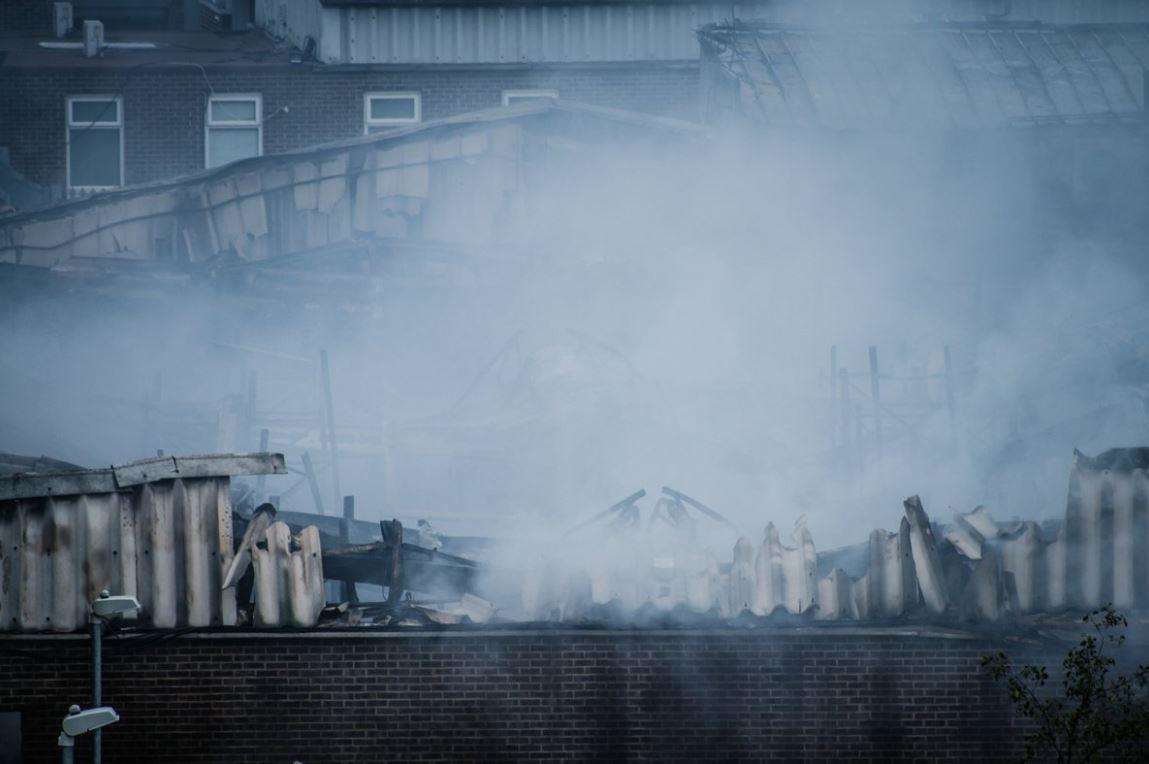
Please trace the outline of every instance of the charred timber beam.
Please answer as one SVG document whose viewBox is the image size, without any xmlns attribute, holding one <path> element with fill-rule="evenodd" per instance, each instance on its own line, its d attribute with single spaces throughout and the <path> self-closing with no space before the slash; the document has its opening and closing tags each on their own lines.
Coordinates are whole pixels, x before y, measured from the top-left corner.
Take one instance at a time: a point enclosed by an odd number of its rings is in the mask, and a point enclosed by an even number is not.
<svg viewBox="0 0 1149 764">
<path fill-rule="evenodd" d="M 384 521 L 380 522 L 383 543 L 387 548 L 389 558 L 387 562 L 388 578 L 388 592 L 387 603 L 392 608 L 399 606 L 404 584 L 402 573 L 403 529 L 402 525 L 396 518 L 389 522 Z"/>
<path fill-rule="evenodd" d="M 635 502 L 646 496 L 646 489 L 640 489 L 625 498 L 585 521 L 571 528 L 567 533 L 572 533 L 608 517 L 614 513 L 626 510 L 633 506 Z"/>
<path fill-rule="evenodd" d="M 344 547 L 350 543 L 350 525 L 355 516 L 355 496 L 344 496 L 343 501 L 343 515 L 340 527 L 340 539 Z M 342 583 L 342 599 L 347 602 L 358 603 L 358 596 L 355 582 L 346 582 Z"/>
<path fill-rule="evenodd" d="M 703 514 L 736 530 L 738 529 L 732 522 L 715 510 L 707 506 L 701 502 L 687 495 L 666 486 L 661 489 L 663 493 L 679 502 L 687 504 Z"/>
<path fill-rule="evenodd" d="M 405 590 L 453 594 L 475 592 L 479 565 L 471 560 L 402 541 L 402 537 L 391 528 L 402 525 L 396 521 L 381 523 L 387 535 L 387 540 L 368 544 L 355 545 L 324 552 L 324 569 L 326 578 L 345 582 L 370 583 L 388 587 L 395 599 Z"/>
</svg>

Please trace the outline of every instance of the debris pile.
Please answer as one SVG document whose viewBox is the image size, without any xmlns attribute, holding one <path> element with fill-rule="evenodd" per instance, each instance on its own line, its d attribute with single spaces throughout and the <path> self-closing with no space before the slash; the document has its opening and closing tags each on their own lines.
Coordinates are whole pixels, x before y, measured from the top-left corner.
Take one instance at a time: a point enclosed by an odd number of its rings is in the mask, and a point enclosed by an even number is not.
<svg viewBox="0 0 1149 764">
<path fill-rule="evenodd" d="M 265 503 L 258 508 L 248 524 L 222 585 L 224 591 L 246 581 L 238 598 L 243 613 L 254 589 L 254 611 L 246 616 L 257 626 L 291 625 L 297 627 L 315 626 L 325 605 L 324 579 L 319 530 L 312 524 L 294 535 L 286 523 L 275 520 L 276 511 L 273 505 Z M 253 571 L 249 578 L 244 577 L 249 568 Z"/>
<path fill-rule="evenodd" d="M 786 542 L 773 522 L 756 543 L 724 515 L 685 493 L 665 486 L 646 514 L 639 505 L 647 491 L 637 491 L 546 545 L 516 539 L 506 555 L 483 546 L 489 539 L 450 536 L 422 523 L 406 529 L 397 519 L 378 523 L 284 511 L 237 501 L 233 512 L 230 475 L 285 473 L 279 453 L 158 458 L 100 470 L 85 470 L 50 460 L 0 456 L 0 631 L 71 631 L 84 628 L 88 604 L 103 588 L 134 595 L 142 602 L 137 626 L 162 629 L 231 626 L 301 628 L 375 626 L 451 627 L 500 621 L 597 621 L 640 624 L 651 613 L 698 620 L 872 622 L 906 619 L 958 623 L 1003 623 L 1037 614 L 1091 609 L 1109 603 L 1126 612 L 1149 608 L 1149 448 L 1110 450 L 1093 459 L 1076 452 L 1064 520 L 998 522 L 984 506 L 955 516 L 949 525 L 931 521 L 917 495 L 906 498 L 897 531 L 874 530 L 862 544 L 820 552 L 802 519 Z"/>
<path fill-rule="evenodd" d="M 608 612 L 632 614 L 648 609 L 706 614 L 721 618 L 791 615 L 826 621 L 879 621 L 904 618 L 985 623 L 1034 614 L 1094 608 L 1108 602 L 1129 611 L 1149 605 L 1149 449 L 1114 449 L 1092 459 L 1076 452 L 1064 522 L 996 521 L 984 505 L 958 515 L 946 526 L 931 521 L 917 495 L 904 500 L 904 514 L 896 531 L 874 530 L 866 543 L 818 554 L 810 531 L 800 521 L 786 545 L 774 523 L 768 523 L 760 544 L 742 535 L 734 544 L 729 562 L 720 562 L 704 545 L 688 506 L 714 521 L 729 524 L 725 517 L 679 492 L 665 488 L 644 523 L 637 503 L 647 492 L 639 491 L 573 530 L 596 524 L 603 533 L 594 544 L 628 550 L 629 554 L 570 568 L 540 559 L 521 583 L 521 605 L 524 618 L 571 620 Z"/>
</svg>

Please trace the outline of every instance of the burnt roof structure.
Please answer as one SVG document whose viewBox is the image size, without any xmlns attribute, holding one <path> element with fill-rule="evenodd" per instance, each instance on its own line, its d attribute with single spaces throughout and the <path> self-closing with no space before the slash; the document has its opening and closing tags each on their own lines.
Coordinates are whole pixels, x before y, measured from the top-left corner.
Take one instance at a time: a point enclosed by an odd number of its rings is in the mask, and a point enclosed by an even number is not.
<svg viewBox="0 0 1149 764">
<path fill-rule="evenodd" d="M 547 169 L 545 157 L 563 155 L 582 145 L 679 144 L 705 139 L 705 127 L 674 119 L 564 101 L 547 101 L 457 115 L 385 133 L 314 146 L 300 151 L 254 157 L 184 177 L 111 191 L 5 217 L 0 223 L 0 270 L 42 271 L 61 276 L 106 278 L 110 273 L 132 280 L 182 283 L 191 269 L 210 266 L 225 282 L 238 266 L 273 262 L 288 269 L 278 275 L 293 279 L 292 268 L 315 257 L 328 260 L 414 247 L 426 252 L 492 239 L 510 212 L 508 195 L 530 193 L 517 181 L 527 165 Z M 460 203 L 452 192 L 463 181 L 476 191 Z M 311 272 L 303 279 L 310 290 L 323 281 Z M 361 271 L 354 282 L 365 285 Z"/>
<path fill-rule="evenodd" d="M 798 27 L 737 21 L 706 26 L 698 32 L 709 69 L 707 108 L 712 112 L 728 108 L 767 125 L 838 130 L 979 129 L 1050 123 L 1087 123 L 1143 120 L 1145 68 L 1149 63 L 1149 24 L 1055 25 L 1032 23 L 974 23 L 870 27 Z"/>
</svg>

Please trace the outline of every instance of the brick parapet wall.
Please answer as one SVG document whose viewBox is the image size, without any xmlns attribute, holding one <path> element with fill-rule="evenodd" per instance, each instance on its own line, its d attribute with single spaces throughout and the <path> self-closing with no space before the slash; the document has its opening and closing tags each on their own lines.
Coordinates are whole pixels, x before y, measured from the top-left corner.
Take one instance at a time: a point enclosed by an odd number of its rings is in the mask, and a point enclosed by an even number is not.
<svg viewBox="0 0 1149 764">
<path fill-rule="evenodd" d="M 214 638 L 186 636 L 131 650 L 112 641 L 106 650 L 104 698 L 122 714 L 122 721 L 105 735 L 106 760 L 292 762 L 554 758 L 593 759 L 916 759 L 984 760 L 1018 758 L 1022 739 L 1003 691 L 982 672 L 978 659 L 995 645 L 976 639 L 865 633 L 770 634 L 733 631 L 714 632 L 543 632 L 344 636 L 336 634 Z M 75 639 L 0 640 L 0 710 L 22 711 L 26 762 L 54 761 L 59 720 L 69 703 L 88 699 L 88 641 Z"/>
<path fill-rule="evenodd" d="M 556 89 L 564 99 L 689 119 L 698 118 L 699 68 L 694 64 L 623 64 L 615 66 L 497 67 L 488 68 L 422 67 L 405 70 L 356 70 L 315 67 L 246 66 L 200 70 L 191 66 L 172 68 L 0 68 L 0 99 L 5 111 L 0 122 L 0 146 L 8 147 L 14 168 L 31 181 L 47 185 L 63 185 L 65 172 L 65 102 L 68 95 L 117 94 L 124 98 L 125 136 L 125 174 L 127 183 L 136 184 L 196 172 L 204 168 L 204 117 L 208 93 L 262 93 L 265 153 L 276 153 L 363 134 L 363 94 L 376 91 L 415 91 L 421 93 L 424 120 L 500 106 L 503 90 Z"/>
</svg>

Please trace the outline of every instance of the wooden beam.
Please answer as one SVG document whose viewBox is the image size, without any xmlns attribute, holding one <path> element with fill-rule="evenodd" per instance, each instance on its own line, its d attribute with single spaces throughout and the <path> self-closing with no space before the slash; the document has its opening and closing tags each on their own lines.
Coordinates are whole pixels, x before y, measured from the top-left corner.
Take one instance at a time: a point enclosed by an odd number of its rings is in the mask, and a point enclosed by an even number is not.
<svg viewBox="0 0 1149 764">
<path fill-rule="evenodd" d="M 343 515 L 340 527 L 340 536 L 344 545 L 350 545 L 350 527 L 355 518 L 355 497 L 352 495 L 343 497 Z M 355 582 L 344 581 L 342 585 L 342 600 L 345 602 L 358 603 L 357 588 Z"/>
<path fill-rule="evenodd" d="M 390 553 L 389 557 L 388 594 L 387 603 L 390 608 L 394 609 L 400 604 L 404 584 L 402 570 L 403 526 L 396 518 L 389 522 L 381 520 L 381 530 L 383 541 Z"/>
</svg>

